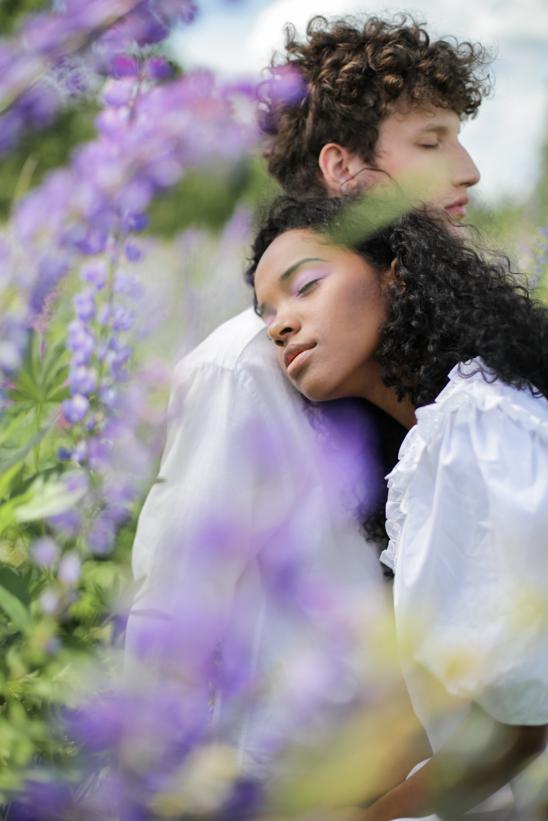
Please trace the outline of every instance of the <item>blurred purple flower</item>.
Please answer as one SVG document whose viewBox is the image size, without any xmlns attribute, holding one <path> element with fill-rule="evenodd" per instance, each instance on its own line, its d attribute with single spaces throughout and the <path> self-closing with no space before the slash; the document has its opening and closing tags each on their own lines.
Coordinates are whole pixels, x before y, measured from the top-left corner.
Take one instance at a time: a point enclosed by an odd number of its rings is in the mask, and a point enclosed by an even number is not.
<svg viewBox="0 0 548 821">
<path fill-rule="evenodd" d="M 126 296 L 132 299 L 138 299 L 143 295 L 144 291 L 143 286 L 135 276 L 123 270 L 116 271 L 114 282 L 114 293 Z"/>
<path fill-rule="evenodd" d="M 115 108 L 127 106 L 131 100 L 135 89 L 135 81 L 129 77 L 122 80 L 108 80 L 103 91 L 103 99 L 106 104 Z"/>
<path fill-rule="evenodd" d="M 265 85 L 268 91 L 268 95 L 271 100 L 276 103 L 288 105 L 296 105 L 302 101 L 307 95 L 307 87 L 305 79 L 299 71 L 292 65 L 285 65 L 276 67 L 271 70 L 271 74 Z"/>
<path fill-rule="evenodd" d="M 40 262 L 38 268 L 37 277 L 31 293 L 29 302 L 31 310 L 33 314 L 38 314 L 43 310 L 45 301 L 68 271 L 69 267 L 65 261 L 59 258 L 45 257 Z"/>
<path fill-rule="evenodd" d="M 210 721 L 210 711 L 206 694 L 198 692 L 182 697 L 181 687 L 167 682 L 155 682 L 153 687 L 140 689 L 127 687 L 96 698 L 85 705 L 83 709 L 66 712 L 65 723 L 70 736 L 90 752 L 108 751 L 116 756 L 117 762 L 126 769 L 149 777 L 155 773 L 162 774 L 183 761 L 189 750 L 200 740 L 204 738 Z"/>
<path fill-rule="evenodd" d="M 56 612 L 60 603 L 59 595 L 53 588 L 46 588 L 40 595 L 38 600 L 41 610 L 46 614 L 50 615 Z"/>
<path fill-rule="evenodd" d="M 117 54 L 112 58 L 110 66 L 112 75 L 117 79 L 126 78 L 135 78 L 139 76 L 140 70 L 140 66 L 138 60 L 126 54 Z"/>
<path fill-rule="evenodd" d="M 76 585 L 79 580 L 81 571 L 81 560 L 79 554 L 73 550 L 64 554 L 60 562 L 57 575 L 60 582 L 67 587 L 72 587 Z"/>
<path fill-rule="evenodd" d="M 123 216 L 121 226 L 123 231 L 130 232 L 138 232 L 144 230 L 148 225 L 148 216 L 144 213 L 129 213 Z"/>
<path fill-rule="evenodd" d="M 95 555 L 104 555 L 108 553 L 112 550 L 116 529 L 111 517 L 105 514 L 99 514 L 95 519 L 88 534 L 87 541 L 88 547 L 91 553 Z"/>
<path fill-rule="evenodd" d="M 46 781 L 28 780 L 24 784 L 10 800 L 8 813 L 10 820 L 17 821 L 68 821 L 69 816 L 74 809 L 74 798 L 71 785 L 50 780 Z"/>
<path fill-rule="evenodd" d="M 146 60 L 144 69 L 146 77 L 154 81 L 162 81 L 167 79 L 172 76 L 173 70 L 171 66 L 164 58 L 158 57 L 151 57 Z"/>
<path fill-rule="evenodd" d="M 85 281 L 93 285 L 97 291 L 102 290 L 106 283 L 108 275 L 106 264 L 103 261 L 86 264 L 82 269 L 81 274 L 81 278 Z"/>
<path fill-rule="evenodd" d="M 83 464 L 88 458 L 88 451 L 89 453 L 88 443 L 85 441 L 79 441 L 73 450 L 72 455 L 72 459 L 78 464 Z"/>
<path fill-rule="evenodd" d="M 133 326 L 135 318 L 131 311 L 119 305 L 114 307 L 111 320 L 113 330 L 117 332 L 122 332 L 130 330 Z"/>
<path fill-rule="evenodd" d="M 125 255 L 128 261 L 134 262 L 139 261 L 142 257 L 142 251 L 135 243 L 127 242 L 124 249 Z"/>
<path fill-rule="evenodd" d="M 43 568 L 51 568 L 56 564 L 60 554 L 59 548 L 56 542 L 50 538 L 46 537 L 36 540 L 33 544 L 30 551 L 30 554 L 34 562 L 39 566 Z"/>
<path fill-rule="evenodd" d="M 49 518 L 49 523 L 54 529 L 57 532 L 63 536 L 69 538 L 74 538 L 79 532 L 81 528 L 81 511 L 75 508 L 73 508 L 65 512 Z"/>
<path fill-rule="evenodd" d="M 74 305 L 77 317 L 84 322 L 88 322 L 94 318 L 96 311 L 95 300 L 93 292 L 87 290 L 78 294 L 74 298 Z"/>
<path fill-rule="evenodd" d="M 258 781 L 243 778 L 238 780 L 234 783 L 229 797 L 218 815 L 217 821 L 251 821 L 259 816 L 262 805 L 264 801 L 264 786 Z"/>
<path fill-rule="evenodd" d="M 84 396 L 80 394 L 75 394 L 73 397 L 63 402 L 63 412 L 64 416 L 69 423 L 74 424 L 82 421 L 86 415 L 90 407 L 89 400 Z"/>
<path fill-rule="evenodd" d="M 69 375 L 68 382 L 72 393 L 86 395 L 93 393 L 97 387 L 98 381 L 97 371 L 93 368 L 89 368 L 82 365 L 78 365 L 71 368 Z"/>
<path fill-rule="evenodd" d="M 72 458 L 73 451 L 65 447 L 60 447 L 57 451 L 57 459 L 62 462 L 65 461 L 70 461 Z"/>
<path fill-rule="evenodd" d="M 81 320 L 74 320 L 69 324 L 67 346 L 73 353 L 72 361 L 74 365 L 84 365 L 88 363 L 95 347 L 95 341 L 94 337 L 90 332 L 87 326 Z"/>
</svg>

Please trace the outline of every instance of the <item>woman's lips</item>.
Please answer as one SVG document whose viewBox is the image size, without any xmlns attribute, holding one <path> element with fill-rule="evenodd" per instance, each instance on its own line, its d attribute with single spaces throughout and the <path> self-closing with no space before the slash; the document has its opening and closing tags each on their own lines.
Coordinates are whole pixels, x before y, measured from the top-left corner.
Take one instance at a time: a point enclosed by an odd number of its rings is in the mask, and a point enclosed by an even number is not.
<svg viewBox="0 0 548 821">
<path fill-rule="evenodd" d="M 314 347 L 315 347 L 315 343 L 311 343 L 309 344 L 295 344 L 289 345 L 284 354 L 284 362 L 288 375 L 294 376 L 299 369 L 304 365 L 309 358 Z"/>
</svg>

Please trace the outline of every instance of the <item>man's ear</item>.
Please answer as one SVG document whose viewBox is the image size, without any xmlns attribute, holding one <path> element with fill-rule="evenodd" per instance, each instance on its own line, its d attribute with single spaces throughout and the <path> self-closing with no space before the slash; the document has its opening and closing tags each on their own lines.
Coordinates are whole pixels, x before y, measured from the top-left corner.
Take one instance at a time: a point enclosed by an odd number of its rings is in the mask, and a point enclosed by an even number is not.
<svg viewBox="0 0 548 821">
<path fill-rule="evenodd" d="M 363 174 L 367 172 L 367 167 L 362 159 L 352 152 L 336 143 L 328 143 L 322 147 L 318 160 L 319 166 L 327 193 L 331 196 L 344 196 L 355 192 L 364 185 Z"/>
</svg>

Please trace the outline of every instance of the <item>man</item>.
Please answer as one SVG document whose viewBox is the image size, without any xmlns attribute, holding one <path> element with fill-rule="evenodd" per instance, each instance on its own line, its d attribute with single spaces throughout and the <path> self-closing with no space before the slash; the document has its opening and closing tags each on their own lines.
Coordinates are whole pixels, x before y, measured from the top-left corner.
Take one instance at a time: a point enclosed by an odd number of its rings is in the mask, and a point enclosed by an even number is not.
<svg viewBox="0 0 548 821">
<path fill-rule="evenodd" d="M 159 479 L 143 507 L 134 547 L 133 566 L 136 579 L 143 581 L 128 626 L 128 648 L 139 646 L 141 625 L 159 610 L 174 616 L 179 632 L 176 648 L 168 639 L 169 653 L 182 656 L 187 686 L 199 688 L 204 669 L 218 673 L 213 701 L 218 736 L 238 750 L 241 771 L 265 776 L 295 725 L 292 695 L 299 687 L 313 699 L 314 683 L 304 682 L 297 656 L 305 658 L 322 630 L 317 612 L 307 620 L 291 611 L 296 602 L 320 600 L 327 577 L 353 609 L 348 623 L 366 601 L 365 619 L 374 624 L 386 613 L 381 574 L 373 547 L 364 541 L 351 498 L 363 497 L 379 472 L 373 444 L 353 422 L 356 411 L 336 404 L 319 415 L 307 408 L 280 373 L 262 322 L 250 308 L 222 325 L 177 366 L 169 414 L 169 431 Z M 371 17 L 362 25 L 315 18 L 302 42 L 289 30 L 284 59 L 274 67 L 263 89 L 262 119 L 269 170 L 289 193 L 324 192 L 335 196 L 393 181 L 434 154 L 438 158 L 435 202 L 456 223 L 465 216 L 469 188 L 478 183 L 479 173 L 458 138 L 462 117 L 475 115 L 486 89 L 484 52 L 480 48 L 441 40 L 431 42 L 425 30 L 407 18 L 394 23 Z M 395 764 L 381 790 L 399 782 L 421 755 L 415 751 Z M 326 685 L 315 705 L 314 716 L 326 714 L 340 696 Z M 336 652 L 329 656 L 356 681 L 356 668 Z M 308 660 L 320 669 L 324 660 L 320 651 Z M 223 647 L 223 674 L 219 675 L 218 648 Z M 228 676 L 231 664 L 246 676 Z"/>
</svg>

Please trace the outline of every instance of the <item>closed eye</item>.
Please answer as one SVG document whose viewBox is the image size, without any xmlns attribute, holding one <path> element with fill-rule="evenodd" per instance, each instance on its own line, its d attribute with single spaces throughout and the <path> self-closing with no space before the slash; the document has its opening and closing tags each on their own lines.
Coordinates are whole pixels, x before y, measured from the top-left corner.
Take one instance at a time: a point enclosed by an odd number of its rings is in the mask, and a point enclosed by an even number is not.
<svg viewBox="0 0 548 821">
<path fill-rule="evenodd" d="M 420 144 L 420 147 L 427 149 L 435 149 L 439 147 L 440 143 L 436 143 L 434 144 Z"/>
<path fill-rule="evenodd" d="M 316 284 L 322 279 L 320 278 L 316 278 L 308 281 L 304 283 L 300 286 L 296 292 L 299 297 L 305 294 Z"/>
</svg>

